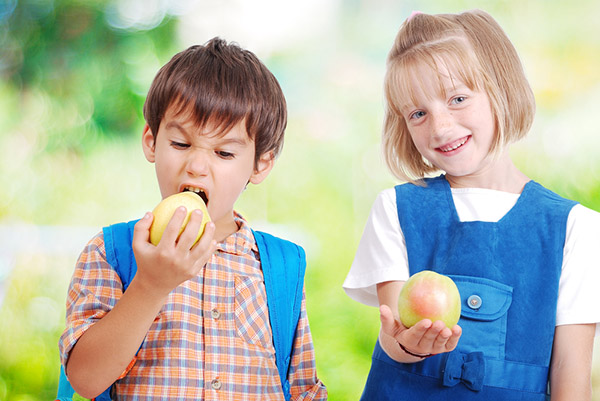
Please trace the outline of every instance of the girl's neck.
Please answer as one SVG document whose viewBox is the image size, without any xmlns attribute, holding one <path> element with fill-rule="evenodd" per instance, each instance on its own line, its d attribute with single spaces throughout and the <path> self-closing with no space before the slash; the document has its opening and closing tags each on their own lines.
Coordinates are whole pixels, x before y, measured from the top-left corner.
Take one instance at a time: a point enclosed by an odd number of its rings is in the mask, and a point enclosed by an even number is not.
<svg viewBox="0 0 600 401">
<path fill-rule="evenodd" d="M 515 166 L 507 152 L 505 152 L 492 161 L 486 169 L 473 174 L 462 176 L 452 176 L 447 174 L 446 178 L 452 188 L 482 188 L 520 194 L 526 183 L 531 180 Z"/>
</svg>

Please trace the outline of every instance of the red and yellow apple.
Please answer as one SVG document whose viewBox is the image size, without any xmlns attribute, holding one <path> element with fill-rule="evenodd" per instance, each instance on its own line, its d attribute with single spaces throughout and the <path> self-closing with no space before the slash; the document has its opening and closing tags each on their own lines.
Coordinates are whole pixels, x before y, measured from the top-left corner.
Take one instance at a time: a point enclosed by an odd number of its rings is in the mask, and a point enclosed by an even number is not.
<svg viewBox="0 0 600 401">
<path fill-rule="evenodd" d="M 458 288 L 454 282 L 450 277 L 428 270 L 425 270 L 411 276 L 405 283 L 401 290 L 398 304 L 400 319 L 404 326 L 411 327 L 423 319 L 429 319 L 434 322 L 440 319 L 449 329 L 456 325 L 460 317 L 461 309 L 461 300 Z"/>
<path fill-rule="evenodd" d="M 199 240 L 204 230 L 206 224 L 211 220 L 206 205 L 201 197 L 197 194 L 193 192 L 182 192 L 167 197 L 160 202 L 153 211 L 154 219 L 150 228 L 150 242 L 155 245 L 158 245 L 165 229 L 172 217 L 176 209 L 181 206 L 186 207 L 187 213 L 180 229 L 178 236 L 182 233 L 190 218 L 192 212 L 197 209 L 201 210 L 203 214 L 202 221 L 198 234 L 194 242 L 194 244 Z"/>
</svg>

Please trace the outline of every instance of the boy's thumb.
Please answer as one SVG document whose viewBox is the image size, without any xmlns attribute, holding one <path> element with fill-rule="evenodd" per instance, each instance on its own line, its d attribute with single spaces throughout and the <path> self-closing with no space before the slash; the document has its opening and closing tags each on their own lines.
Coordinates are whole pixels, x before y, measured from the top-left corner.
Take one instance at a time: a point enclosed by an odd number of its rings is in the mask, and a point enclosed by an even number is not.
<svg viewBox="0 0 600 401">
<path fill-rule="evenodd" d="M 149 236 L 150 226 L 152 225 L 153 217 L 152 213 L 148 212 L 135 224 L 134 229 L 134 242 L 137 240 L 141 240 L 145 242 L 149 241 Z"/>
</svg>

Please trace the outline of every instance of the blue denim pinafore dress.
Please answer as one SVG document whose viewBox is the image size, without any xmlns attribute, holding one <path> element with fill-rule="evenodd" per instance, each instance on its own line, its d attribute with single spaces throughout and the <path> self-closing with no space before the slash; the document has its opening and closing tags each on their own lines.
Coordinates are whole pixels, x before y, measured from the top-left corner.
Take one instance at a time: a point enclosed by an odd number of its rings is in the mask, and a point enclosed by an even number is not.
<svg viewBox="0 0 600 401">
<path fill-rule="evenodd" d="M 372 365 L 361 400 L 366 401 L 405 400 L 511 400 L 546 400 L 549 367 L 555 326 L 558 291 L 568 215 L 575 202 L 562 198 L 533 181 L 527 183 L 514 207 L 499 222 L 460 222 L 453 201 L 450 187 L 444 176 L 426 179 L 426 187 L 404 184 L 396 187 L 399 220 L 406 242 L 410 274 L 425 270 L 433 270 L 452 277 L 461 292 L 462 310 L 459 324 L 464 331 L 454 352 L 437 355 L 418 363 L 402 364 L 390 359 L 377 342 L 372 359 Z"/>
</svg>

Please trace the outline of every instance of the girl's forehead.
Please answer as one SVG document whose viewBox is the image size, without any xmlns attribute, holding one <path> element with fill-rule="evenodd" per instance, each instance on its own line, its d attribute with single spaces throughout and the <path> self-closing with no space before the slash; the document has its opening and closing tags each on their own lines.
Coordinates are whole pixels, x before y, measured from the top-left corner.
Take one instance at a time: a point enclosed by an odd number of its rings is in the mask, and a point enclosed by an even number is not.
<svg viewBox="0 0 600 401">
<path fill-rule="evenodd" d="M 479 90 L 481 86 L 481 78 L 476 67 L 470 63 L 461 62 L 455 56 L 449 55 L 445 58 L 442 54 L 421 59 L 415 59 L 402 63 L 395 68 L 395 89 L 392 95 L 395 99 L 396 106 L 401 109 L 419 104 L 419 99 L 430 99 L 436 97 L 444 97 L 457 89 L 466 87 L 471 90 Z"/>
</svg>

